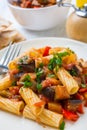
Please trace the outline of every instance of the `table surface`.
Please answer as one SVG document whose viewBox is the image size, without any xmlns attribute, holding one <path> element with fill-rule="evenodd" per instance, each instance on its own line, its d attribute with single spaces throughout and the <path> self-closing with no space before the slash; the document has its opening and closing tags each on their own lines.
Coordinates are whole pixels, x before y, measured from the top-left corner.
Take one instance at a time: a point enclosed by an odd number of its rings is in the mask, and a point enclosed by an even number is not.
<svg viewBox="0 0 87 130">
<path fill-rule="evenodd" d="M 56 27 L 52 29 L 44 31 L 33 31 L 27 30 L 23 28 L 19 25 L 18 24 L 15 20 L 10 11 L 7 5 L 5 0 L 0 0 L 0 16 L 1 16 L 6 19 L 12 22 L 17 29 L 25 36 L 25 38 L 29 40 L 30 39 L 42 37 L 68 37 L 66 35 L 66 31 L 65 27 L 66 19 L 59 25 Z"/>
</svg>

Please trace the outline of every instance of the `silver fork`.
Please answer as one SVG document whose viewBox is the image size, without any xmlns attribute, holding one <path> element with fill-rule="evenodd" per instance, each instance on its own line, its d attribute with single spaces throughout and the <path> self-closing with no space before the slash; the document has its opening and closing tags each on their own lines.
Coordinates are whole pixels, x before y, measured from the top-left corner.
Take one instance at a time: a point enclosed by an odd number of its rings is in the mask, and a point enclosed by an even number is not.
<svg viewBox="0 0 87 130">
<path fill-rule="evenodd" d="M 8 67 L 7 66 L 9 62 L 19 55 L 21 49 L 21 45 L 19 44 L 13 44 L 13 46 L 11 41 L 9 45 L 7 48 L 4 52 L 3 56 L 1 57 L 0 64 L 0 75 L 4 74 L 8 71 Z"/>
</svg>

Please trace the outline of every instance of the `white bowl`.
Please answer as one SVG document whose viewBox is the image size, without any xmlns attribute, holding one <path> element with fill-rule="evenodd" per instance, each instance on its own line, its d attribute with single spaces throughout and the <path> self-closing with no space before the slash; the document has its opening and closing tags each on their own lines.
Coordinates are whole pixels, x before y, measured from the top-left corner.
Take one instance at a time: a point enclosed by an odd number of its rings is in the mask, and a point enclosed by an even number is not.
<svg viewBox="0 0 87 130">
<path fill-rule="evenodd" d="M 51 7 L 36 8 L 38 9 L 32 8 L 33 9 L 29 8 L 23 8 L 16 6 L 12 5 L 12 1 L 14 0 L 7 0 L 7 3 L 13 15 L 18 23 L 22 26 L 27 29 L 34 30 L 46 30 L 54 27 L 61 23 L 66 17 L 68 12 L 68 8 L 62 7 L 58 7 L 57 5 L 49 6 Z"/>
</svg>

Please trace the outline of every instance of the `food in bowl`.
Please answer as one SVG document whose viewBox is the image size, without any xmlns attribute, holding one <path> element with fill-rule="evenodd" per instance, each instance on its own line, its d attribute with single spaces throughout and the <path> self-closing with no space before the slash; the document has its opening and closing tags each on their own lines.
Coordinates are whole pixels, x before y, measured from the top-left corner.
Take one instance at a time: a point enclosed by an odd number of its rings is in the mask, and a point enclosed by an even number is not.
<svg viewBox="0 0 87 130">
<path fill-rule="evenodd" d="M 14 0 L 8 0 L 7 1 L 7 3 L 12 13 L 16 20 L 22 27 L 26 29 L 38 31 L 50 29 L 58 25 L 59 25 L 64 22 L 65 19 L 67 15 L 69 8 L 59 7 L 57 6 L 59 5 L 55 4 L 51 6 L 43 7 L 43 8 L 41 7 L 37 9 L 38 8 L 21 8 L 20 6 L 16 6 L 12 4 Z M 18 0 L 15 0 L 16 1 Z"/>
<path fill-rule="evenodd" d="M 56 0 L 16 0 L 18 1 L 13 1 L 13 5 L 19 6 L 23 8 L 37 8 L 44 7 L 51 6 L 55 4 L 56 4 Z"/>
<path fill-rule="evenodd" d="M 9 74 L 2 80 L 0 80 L 0 108 L 9 112 L 13 113 L 17 115 L 22 115 L 27 118 L 34 120 L 41 124 L 42 123 L 53 127 L 60 128 L 60 130 L 64 130 L 64 118 L 71 121 L 77 121 L 80 115 L 78 114 L 82 114 L 84 113 L 83 106 L 86 105 L 87 107 L 87 62 L 82 59 L 78 59 L 77 55 L 71 49 L 63 47 L 57 47 L 53 48 L 49 46 L 44 47 L 36 49 L 34 48 L 24 53 L 24 54 L 10 62 L 8 66 L 9 68 Z"/>
</svg>

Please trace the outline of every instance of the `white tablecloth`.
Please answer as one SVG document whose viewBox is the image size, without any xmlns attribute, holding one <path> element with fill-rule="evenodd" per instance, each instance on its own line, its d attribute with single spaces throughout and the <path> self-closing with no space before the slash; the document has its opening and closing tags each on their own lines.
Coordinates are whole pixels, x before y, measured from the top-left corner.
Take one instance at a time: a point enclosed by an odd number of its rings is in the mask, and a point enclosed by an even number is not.
<svg viewBox="0 0 87 130">
<path fill-rule="evenodd" d="M 65 26 L 66 20 L 66 19 L 59 25 L 56 27 L 52 29 L 44 31 L 32 31 L 23 29 L 20 25 L 19 26 L 13 17 L 7 5 L 5 0 L 0 0 L 0 16 L 1 16 L 8 20 L 12 21 L 13 24 L 14 22 L 14 27 L 15 25 L 17 29 L 28 39 L 36 38 L 41 37 L 67 37 L 66 34 Z"/>
</svg>

